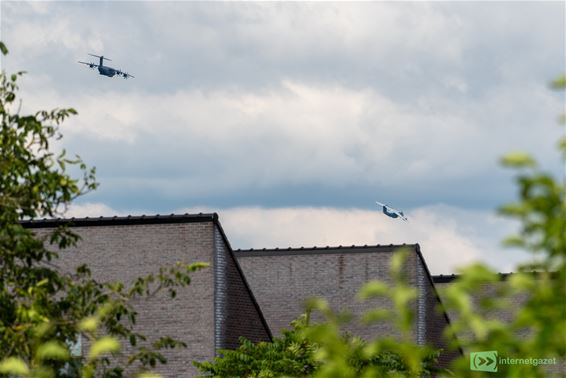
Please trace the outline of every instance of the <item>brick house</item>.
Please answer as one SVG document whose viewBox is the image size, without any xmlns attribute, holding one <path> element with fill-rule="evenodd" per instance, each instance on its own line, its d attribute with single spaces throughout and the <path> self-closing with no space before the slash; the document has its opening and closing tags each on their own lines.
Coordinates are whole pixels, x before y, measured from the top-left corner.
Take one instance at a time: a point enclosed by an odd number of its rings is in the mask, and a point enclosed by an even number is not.
<svg viewBox="0 0 566 378">
<path fill-rule="evenodd" d="M 163 295 L 152 298 L 136 307 L 139 313 L 137 325 L 149 336 L 171 335 L 186 342 L 189 348 L 166 352 L 168 363 L 157 371 L 166 377 L 190 377 L 198 375 L 197 369 L 192 366 L 192 360 L 211 360 L 219 349 L 237 347 L 239 335 L 254 341 L 268 341 L 291 321 L 303 312 L 302 304 L 308 297 L 325 297 L 334 308 L 350 310 L 355 317 L 371 306 L 388 306 L 385 302 L 358 303 L 354 295 L 363 283 L 372 279 L 389 280 L 389 261 L 399 246 L 363 246 L 286 249 L 232 250 L 216 214 L 199 214 L 56 219 L 23 222 L 40 235 L 62 224 L 68 224 L 82 238 L 77 246 L 62 252 L 57 262 L 60 269 L 69 271 L 81 264 L 88 264 L 95 278 L 102 281 L 115 281 L 132 282 L 136 277 L 157 271 L 159 267 L 181 262 L 208 262 L 210 267 L 195 273 L 189 287 L 179 291 L 176 298 L 172 300 Z M 446 313 L 435 311 L 441 303 L 418 245 L 405 245 L 412 252 L 405 266 L 408 281 L 418 289 L 418 297 L 414 304 L 415 320 L 414 340 L 419 344 L 430 344 L 447 350 L 441 335 L 450 322 Z M 393 329 L 384 325 L 354 326 L 347 330 L 364 338 L 393 334 Z M 441 365 L 445 366 L 458 352 L 443 354 Z"/>
<path fill-rule="evenodd" d="M 334 310 L 349 310 L 355 318 L 371 308 L 390 307 L 390 303 L 384 300 L 375 300 L 362 303 L 356 299 L 356 293 L 365 282 L 372 280 L 391 281 L 389 273 L 391 256 L 402 247 L 411 252 L 405 264 L 405 272 L 409 283 L 417 288 L 418 296 L 413 305 L 415 320 L 413 337 L 415 342 L 420 345 L 428 344 L 447 351 L 448 347 L 442 336 L 444 329 L 450 325 L 447 313 L 436 311 L 442 305 L 419 247 L 417 245 L 353 246 L 248 250 L 236 250 L 235 253 L 253 293 L 272 332 L 278 333 L 303 311 L 303 303 L 309 298 L 317 297 L 326 299 Z M 354 321 L 343 329 L 368 340 L 383 335 L 395 335 L 395 331 L 390 324 L 381 322 L 370 326 L 366 326 Z M 459 352 L 446 352 L 441 355 L 440 364 L 445 367 Z"/>
</svg>

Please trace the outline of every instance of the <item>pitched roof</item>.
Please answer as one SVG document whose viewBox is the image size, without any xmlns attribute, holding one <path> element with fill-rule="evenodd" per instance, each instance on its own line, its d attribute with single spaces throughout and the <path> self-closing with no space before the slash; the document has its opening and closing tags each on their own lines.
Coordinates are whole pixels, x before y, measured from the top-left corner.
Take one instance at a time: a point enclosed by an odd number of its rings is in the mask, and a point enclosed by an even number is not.
<svg viewBox="0 0 566 378">
<path fill-rule="evenodd" d="M 432 277 L 433 281 L 435 284 L 440 283 L 440 284 L 445 283 L 450 283 L 458 279 L 460 276 L 459 274 L 455 274 L 445 275 L 442 274 L 438 275 L 433 275 Z M 513 273 L 514 275 L 513 271 L 508 273 L 497 273 L 499 277 L 500 281 L 504 281 L 508 279 Z"/>
<path fill-rule="evenodd" d="M 321 247 L 317 246 L 309 247 L 297 247 L 277 248 L 247 249 L 238 249 L 234 251 L 238 254 L 238 258 L 257 256 L 267 256 L 269 255 L 276 256 L 310 254 L 324 254 L 347 253 L 364 253 L 387 252 L 391 252 L 403 248 L 418 249 L 418 244 L 406 244 L 396 245 L 392 244 L 386 245 L 381 245 L 365 245 L 361 246 L 357 245 L 345 246 L 325 246 Z"/>
<path fill-rule="evenodd" d="M 184 214 L 157 215 L 123 216 L 101 217 L 67 218 L 48 218 L 29 220 L 25 220 L 20 223 L 27 228 L 44 228 L 57 227 L 62 225 L 66 225 L 74 227 L 101 226 L 116 225 L 158 224 L 173 223 L 208 222 L 214 222 L 218 221 L 218 213 L 206 213 L 190 214 L 186 213 Z"/>
</svg>

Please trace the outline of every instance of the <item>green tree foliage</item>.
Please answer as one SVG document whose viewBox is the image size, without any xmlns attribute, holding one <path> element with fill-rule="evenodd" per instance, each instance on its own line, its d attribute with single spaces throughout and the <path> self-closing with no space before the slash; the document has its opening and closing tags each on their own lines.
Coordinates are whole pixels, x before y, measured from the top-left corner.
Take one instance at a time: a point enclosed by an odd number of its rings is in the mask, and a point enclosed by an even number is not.
<svg viewBox="0 0 566 378">
<path fill-rule="evenodd" d="M 222 357 L 216 357 L 213 362 L 193 362 L 202 372 L 215 377 L 240 377 L 269 378 L 282 376 L 303 377 L 311 376 L 318 366 L 313 356 L 317 346 L 306 338 L 302 337 L 301 332 L 309 323 L 309 315 L 304 315 L 291 323 L 292 329 L 283 331 L 282 337 L 275 337 L 272 342 L 260 342 L 255 344 L 244 338 L 240 338 L 241 346 L 235 350 L 220 350 Z"/>
<path fill-rule="evenodd" d="M 0 376 L 7 374 L 38 377 L 73 376 L 121 377 L 127 372 L 148 371 L 157 364 L 166 362 L 161 350 L 186 346 L 182 342 L 167 336 L 151 341 L 143 334 L 134 330 L 137 314 L 130 302 L 166 292 L 173 298 L 177 289 L 190 283 L 190 273 L 202 268 L 205 264 L 177 264 L 171 267 L 165 267 L 128 285 L 118 282 L 100 282 L 93 279 L 87 266 L 80 266 L 75 272 L 62 272 L 56 269 L 54 263 L 62 250 L 76 244 L 80 238 L 67 227 L 62 226 L 47 234 L 36 234 L 22 226 L 22 221 L 62 215 L 73 200 L 96 188 L 95 171 L 87 168 L 79 157 L 68 158 L 64 150 L 55 152 L 52 143 L 60 138 L 59 125 L 70 116 L 76 114 L 75 109 L 58 109 L 27 115 L 20 115 L 21 102 L 17 100 L 17 80 L 24 72 L 9 75 L 0 73 L 0 313 Z M 71 345 L 81 337 L 90 348 L 84 357 L 71 357 Z M 74 169 L 81 172 L 80 179 L 73 178 L 67 172 Z M 130 344 L 129 353 L 120 353 L 122 343 Z M 7 54 L 7 47 L 0 41 L 0 52 Z"/>
</svg>

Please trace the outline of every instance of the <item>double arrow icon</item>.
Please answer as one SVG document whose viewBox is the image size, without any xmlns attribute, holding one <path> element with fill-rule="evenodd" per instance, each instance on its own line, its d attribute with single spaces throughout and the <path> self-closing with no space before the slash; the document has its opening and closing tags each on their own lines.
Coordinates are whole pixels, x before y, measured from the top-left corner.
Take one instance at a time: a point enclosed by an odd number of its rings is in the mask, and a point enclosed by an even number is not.
<svg viewBox="0 0 566 378">
<path fill-rule="evenodd" d="M 484 351 L 482 352 L 472 352 L 470 355 L 470 369 L 476 371 L 497 372 L 497 351 Z"/>
<path fill-rule="evenodd" d="M 483 358 L 478 356 L 479 362 L 478 366 L 481 366 L 487 363 L 487 365 L 490 365 L 495 362 L 495 359 L 493 359 L 489 357 Z"/>
</svg>

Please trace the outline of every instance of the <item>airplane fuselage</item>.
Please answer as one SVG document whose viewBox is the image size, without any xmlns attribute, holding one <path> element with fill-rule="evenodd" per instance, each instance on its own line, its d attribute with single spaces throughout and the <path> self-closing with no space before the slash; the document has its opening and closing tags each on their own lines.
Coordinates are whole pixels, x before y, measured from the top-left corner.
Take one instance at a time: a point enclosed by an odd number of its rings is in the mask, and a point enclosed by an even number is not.
<svg viewBox="0 0 566 378">
<path fill-rule="evenodd" d="M 107 66 L 100 66 L 99 64 L 98 70 L 100 75 L 111 77 L 115 76 L 117 72 L 117 70 Z"/>
<path fill-rule="evenodd" d="M 118 71 L 110 67 L 106 66 L 103 65 L 104 56 L 100 56 L 99 59 L 99 64 L 98 68 L 99 74 L 109 77 L 111 77 L 115 76 Z"/>
</svg>

